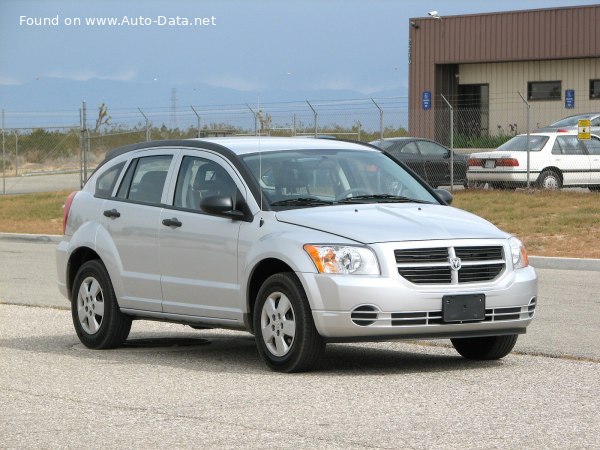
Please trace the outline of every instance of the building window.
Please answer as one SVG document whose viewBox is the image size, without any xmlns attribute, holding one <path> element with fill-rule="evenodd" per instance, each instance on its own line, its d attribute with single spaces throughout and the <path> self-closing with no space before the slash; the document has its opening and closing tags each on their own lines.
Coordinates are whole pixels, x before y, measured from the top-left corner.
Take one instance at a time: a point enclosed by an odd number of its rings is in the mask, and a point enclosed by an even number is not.
<svg viewBox="0 0 600 450">
<path fill-rule="evenodd" d="M 592 99 L 599 99 L 600 101 L 600 79 L 596 79 L 594 80 L 590 80 L 590 89 L 589 98 Z"/>
<path fill-rule="evenodd" d="M 528 100 L 561 100 L 561 81 L 540 81 L 538 82 L 528 82 Z"/>
</svg>

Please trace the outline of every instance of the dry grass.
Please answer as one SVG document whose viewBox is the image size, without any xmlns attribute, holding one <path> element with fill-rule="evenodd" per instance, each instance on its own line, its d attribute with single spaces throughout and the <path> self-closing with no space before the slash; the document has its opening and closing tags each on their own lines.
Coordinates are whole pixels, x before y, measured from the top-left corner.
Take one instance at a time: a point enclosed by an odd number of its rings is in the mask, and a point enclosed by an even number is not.
<svg viewBox="0 0 600 450">
<path fill-rule="evenodd" d="M 503 191 L 456 191 L 454 197 L 454 206 L 467 210 L 485 218 L 504 230 L 520 237 L 526 243 L 529 255 L 573 257 L 600 258 L 600 193 L 576 192 L 569 191 L 555 192 L 536 192 L 532 193 Z M 55 234 L 62 234 L 62 206 L 69 191 L 52 193 L 34 194 L 0 197 L 0 232 Z"/>
<path fill-rule="evenodd" d="M 596 193 L 564 191 L 559 192 L 535 191 L 531 193 L 523 192 L 491 191 L 457 191 L 455 195 L 454 206 L 467 210 L 487 219 L 502 229 L 519 237 L 525 242 L 529 254 L 543 256 L 600 258 L 600 194 Z"/>
<path fill-rule="evenodd" d="M 46 234 L 62 234 L 63 206 L 66 198 L 70 191 L 61 191 L 61 192 L 0 196 L 0 232 L 19 233 Z"/>
</svg>

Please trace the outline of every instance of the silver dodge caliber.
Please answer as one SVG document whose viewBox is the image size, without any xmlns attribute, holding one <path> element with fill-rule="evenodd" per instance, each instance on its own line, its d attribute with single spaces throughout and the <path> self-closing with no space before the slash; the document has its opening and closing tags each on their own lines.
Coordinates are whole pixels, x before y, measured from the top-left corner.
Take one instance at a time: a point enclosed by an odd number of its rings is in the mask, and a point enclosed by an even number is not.
<svg viewBox="0 0 600 450">
<path fill-rule="evenodd" d="M 75 331 L 83 344 L 94 349 L 114 348 L 125 342 L 134 319 L 164 320 L 202 328 L 231 328 L 254 333 L 260 356 L 271 369 L 284 372 L 309 371 L 329 342 L 448 338 L 463 357 L 482 361 L 506 357 L 535 314 L 538 281 L 521 241 L 475 215 L 448 206 L 453 197 L 446 191 L 432 189 L 405 166 L 381 150 L 361 143 L 320 139 L 242 137 L 148 142 L 111 150 L 81 191 L 71 194 L 65 203 L 64 236 L 56 251 L 59 289 L 70 300 Z"/>
</svg>

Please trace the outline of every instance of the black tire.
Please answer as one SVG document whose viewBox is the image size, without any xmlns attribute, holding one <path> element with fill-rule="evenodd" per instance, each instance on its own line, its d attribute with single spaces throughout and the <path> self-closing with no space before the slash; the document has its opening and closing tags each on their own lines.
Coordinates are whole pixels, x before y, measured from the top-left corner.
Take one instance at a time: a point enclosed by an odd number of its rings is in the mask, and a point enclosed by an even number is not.
<svg viewBox="0 0 600 450">
<path fill-rule="evenodd" d="M 83 264 L 77 273 L 73 285 L 71 296 L 71 306 L 72 318 L 76 332 L 80 340 L 86 347 L 96 349 L 107 349 L 119 347 L 126 339 L 129 334 L 132 322 L 131 318 L 120 311 L 108 272 L 100 260 L 92 260 Z"/>
<path fill-rule="evenodd" d="M 458 353 L 466 359 L 475 360 L 495 360 L 503 358 L 511 352 L 517 341 L 518 335 L 506 335 L 502 336 L 497 336 L 473 338 L 463 338 L 451 339 L 452 344 Z"/>
<path fill-rule="evenodd" d="M 562 188 L 562 180 L 560 176 L 556 172 L 552 170 L 544 170 L 540 175 L 537 180 L 537 184 L 541 189 L 552 190 L 558 190 Z"/>
<path fill-rule="evenodd" d="M 591 192 L 596 192 L 600 191 L 600 185 L 592 185 L 588 187 Z"/>
<path fill-rule="evenodd" d="M 312 317 L 312 312 L 302 285 L 295 275 L 291 273 L 280 273 L 271 276 L 264 282 L 259 291 L 253 314 L 254 334 L 259 353 L 264 362 L 274 371 L 283 372 L 301 372 L 310 370 L 322 353 L 325 347 L 325 342 L 316 330 Z"/>
</svg>

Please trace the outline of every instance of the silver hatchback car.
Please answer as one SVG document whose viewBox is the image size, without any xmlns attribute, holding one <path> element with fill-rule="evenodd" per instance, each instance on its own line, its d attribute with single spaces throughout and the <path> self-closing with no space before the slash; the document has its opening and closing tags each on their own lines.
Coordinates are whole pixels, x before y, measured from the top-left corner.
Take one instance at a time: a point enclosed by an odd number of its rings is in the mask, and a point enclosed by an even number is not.
<svg viewBox="0 0 600 450">
<path fill-rule="evenodd" d="M 430 188 L 406 167 L 381 150 L 361 143 L 315 139 L 245 137 L 149 142 L 112 150 L 80 191 L 70 195 L 65 206 L 64 237 L 56 249 L 59 289 L 71 302 L 73 325 L 82 343 L 94 349 L 116 348 L 127 339 L 133 319 L 165 320 L 201 328 L 223 327 L 253 332 L 261 357 L 272 370 L 291 372 L 310 370 L 328 342 L 429 338 L 449 338 L 459 353 L 469 359 L 500 359 L 509 353 L 534 316 L 538 281 L 521 241 L 473 214 L 450 207 L 451 194 Z"/>
</svg>

